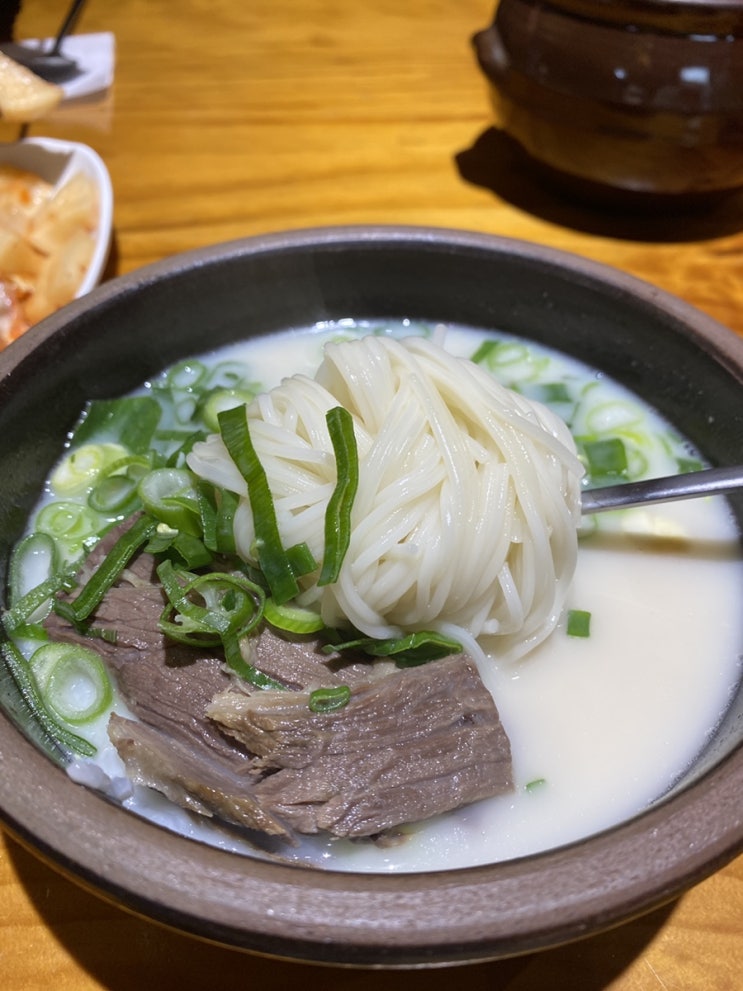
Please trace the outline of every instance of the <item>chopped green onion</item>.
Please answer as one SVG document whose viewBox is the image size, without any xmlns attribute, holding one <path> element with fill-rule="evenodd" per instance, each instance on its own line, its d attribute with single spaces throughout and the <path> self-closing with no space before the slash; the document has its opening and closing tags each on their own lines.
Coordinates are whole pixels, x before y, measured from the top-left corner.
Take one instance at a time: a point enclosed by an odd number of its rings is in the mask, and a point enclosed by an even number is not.
<svg viewBox="0 0 743 991">
<path fill-rule="evenodd" d="M 234 534 L 234 515 L 239 503 L 239 497 L 234 493 L 214 487 L 200 480 L 197 484 L 197 497 L 204 544 L 211 552 L 234 556 L 236 552 Z"/>
<path fill-rule="evenodd" d="M 88 497 L 88 504 L 93 510 L 106 516 L 117 516 L 130 515 L 138 508 L 137 489 L 139 482 L 152 468 L 151 458 L 147 458 L 137 455 L 131 455 L 117 460 L 101 471 Z"/>
<path fill-rule="evenodd" d="M 162 632 L 179 642 L 193 646 L 222 646 L 228 666 L 247 682 L 262 689 L 284 689 L 285 686 L 261 672 L 243 658 L 239 642 L 252 631 L 260 621 L 263 610 L 263 590 L 242 575 L 219 573 L 195 576 L 187 572 L 177 572 L 167 559 L 159 565 L 157 570 L 170 604 L 163 611 L 159 625 Z M 194 594 L 199 595 L 206 606 L 193 601 Z M 172 613 L 177 614 L 173 620 L 169 619 Z"/>
<path fill-rule="evenodd" d="M 185 567 L 191 570 L 199 569 L 211 564 L 213 557 L 211 553 L 200 539 L 188 533 L 179 531 L 172 539 L 170 546 L 183 562 Z"/>
<path fill-rule="evenodd" d="M 322 568 L 317 584 L 321 586 L 334 583 L 337 579 L 350 542 L 351 532 L 351 510 L 358 486 L 359 474 L 358 454 L 352 415 L 342 407 L 335 407 L 327 412 L 326 419 L 336 461 L 337 483 L 327 505 L 325 517 L 325 547 Z"/>
<path fill-rule="evenodd" d="M 678 474 L 683 474 L 700 470 L 704 467 L 701 461 L 697 458 L 685 457 L 679 457 L 676 459 L 677 463 Z"/>
<path fill-rule="evenodd" d="M 201 534 L 198 499 L 193 476 L 186 469 L 162 468 L 150 472 L 139 482 L 138 493 L 145 509 L 150 515 L 176 529 L 197 536 Z"/>
<path fill-rule="evenodd" d="M 240 677 L 253 686 L 266 690 L 286 690 L 286 686 L 264 674 L 244 659 L 240 650 L 240 642 L 237 636 L 228 636 L 223 638 L 223 643 L 226 661 L 229 667 Z"/>
<path fill-rule="evenodd" d="M 232 459 L 247 484 L 250 504 L 253 516 L 259 563 L 275 601 L 281 605 L 297 596 L 299 588 L 289 559 L 280 538 L 273 499 L 271 495 L 266 474 L 254 449 L 247 423 L 245 407 L 235 407 L 218 413 L 218 420 L 223 441 Z"/>
<path fill-rule="evenodd" d="M 168 369 L 163 378 L 165 383 L 169 389 L 182 392 L 186 391 L 191 392 L 206 378 L 207 372 L 206 366 L 200 361 L 192 359 L 184 359 Z"/>
<path fill-rule="evenodd" d="M 286 554 L 291 568 L 294 575 L 298 578 L 311 573 L 318 568 L 318 564 L 313 555 L 308 545 L 304 542 L 294 545 L 286 549 Z"/>
<path fill-rule="evenodd" d="M 96 610 L 105 595 L 137 552 L 149 539 L 156 529 L 157 522 L 144 514 L 126 531 L 120 537 L 73 602 L 56 601 L 54 608 L 56 612 L 66 618 L 78 627 Z"/>
<path fill-rule="evenodd" d="M 586 638 L 590 636 L 591 613 L 587 611 L 575 609 L 570 609 L 567 614 L 566 632 L 568 636 Z"/>
<path fill-rule="evenodd" d="M 160 620 L 160 629 L 183 643 L 213 644 L 226 637 L 247 635 L 260 622 L 264 604 L 264 592 L 243 575 L 215 572 L 199 575 L 176 570 L 167 558 L 156 569 L 169 601 Z M 172 611 L 178 615 L 175 621 L 168 619 Z M 198 596 L 205 605 L 194 601 L 194 596 Z"/>
<path fill-rule="evenodd" d="M 66 553 L 73 557 L 81 552 L 86 541 L 97 533 L 101 524 L 96 514 L 86 507 L 78 503 L 63 500 L 50 503 L 42 508 L 36 517 L 35 526 L 36 530 L 47 534 L 66 548 Z"/>
<path fill-rule="evenodd" d="M 268 597 L 265 602 L 263 618 L 272 626 L 286 632 L 296 634 L 308 634 L 318 632 L 326 626 L 319 614 L 312 610 L 288 604 L 277 605 L 272 598 Z"/>
<path fill-rule="evenodd" d="M 542 383 L 534 386 L 529 393 L 531 397 L 536 400 L 549 405 L 570 403 L 573 401 L 567 386 L 564 382 L 552 382 L 550 383 Z"/>
<path fill-rule="evenodd" d="M 75 587 L 75 580 L 69 573 L 61 572 L 50 577 L 27 592 L 14 602 L 10 610 L 4 613 L 3 622 L 7 630 L 15 634 L 24 626 L 32 623 L 38 610 L 46 609 L 47 605 L 51 604 L 54 596 L 61 591 L 68 591 Z"/>
<path fill-rule="evenodd" d="M 393 656 L 398 666 L 415 666 L 453 654 L 462 652 L 462 644 L 433 631 L 419 631 L 403 637 L 377 640 L 369 637 L 362 637 L 341 642 L 330 643 L 322 649 L 326 653 L 348 650 L 358 650 L 373 656 Z"/>
<path fill-rule="evenodd" d="M 628 469 L 628 462 L 626 449 L 622 440 L 617 437 L 592 441 L 586 441 L 583 445 L 589 473 L 591 478 L 595 481 L 626 476 Z"/>
<path fill-rule="evenodd" d="M 48 533 L 34 532 L 23 538 L 13 551 L 10 564 L 10 579 L 11 605 L 28 592 L 56 572 L 58 564 L 58 556 L 55 542 Z"/>
<path fill-rule="evenodd" d="M 612 400 L 593 404 L 586 414 L 585 422 L 589 433 L 600 436 L 615 434 L 626 433 L 629 427 L 636 427 L 642 423 L 645 415 L 642 409 L 635 403 L 624 401 Z"/>
<path fill-rule="evenodd" d="M 3 638 L 0 648 L 7 668 L 25 705 L 48 739 L 59 749 L 76 753 L 82 756 L 91 757 L 97 753 L 97 748 L 88 741 L 60 725 L 46 707 L 26 658 L 11 641 Z"/>
<path fill-rule="evenodd" d="M 335 711 L 346 706 L 350 700 L 351 696 L 351 691 L 348 685 L 333 686 L 335 687 L 319 688 L 310 692 L 308 704 L 310 710 L 316 713 L 326 713 Z"/>
<path fill-rule="evenodd" d="M 161 416 L 160 406 L 155 398 L 148 396 L 122 398 L 114 400 L 96 400 L 89 403 L 70 440 L 70 447 L 74 448 L 87 443 L 118 442 L 131 453 L 147 455 L 151 449 L 154 433 Z"/>
<path fill-rule="evenodd" d="M 51 489 L 59 496 L 69 496 L 82 493 L 96 480 L 107 467 L 127 455 L 127 450 L 119 444 L 110 443 L 90 443 L 74 449 L 57 465 L 50 478 Z"/>
<path fill-rule="evenodd" d="M 532 780 L 528 782 L 525 786 L 525 792 L 532 793 L 540 789 L 546 785 L 546 779 L 541 777 Z"/>
<path fill-rule="evenodd" d="M 470 360 L 477 364 L 489 364 L 492 356 L 500 344 L 497 340 L 484 340 L 479 346 L 473 354 Z"/>
<path fill-rule="evenodd" d="M 169 440 L 178 442 L 169 455 L 167 461 L 167 467 L 182 467 L 185 463 L 185 459 L 187 455 L 192 449 L 196 442 L 203 439 L 204 435 L 202 431 L 191 431 L 187 432 L 173 432 Z M 162 435 L 158 433 L 157 437 L 160 438 Z"/>
<path fill-rule="evenodd" d="M 70 724 L 81 725 L 91 722 L 110 709 L 113 697 L 111 683 L 102 661 L 96 652 L 81 645 L 55 642 L 42 645 L 35 651 L 30 660 L 30 665 L 45 704 L 54 715 Z"/>
<path fill-rule="evenodd" d="M 214 432 L 219 431 L 218 414 L 228 409 L 249 404 L 255 397 L 255 393 L 251 390 L 240 388 L 216 388 L 206 396 L 200 408 L 200 412 L 206 428 Z"/>
</svg>

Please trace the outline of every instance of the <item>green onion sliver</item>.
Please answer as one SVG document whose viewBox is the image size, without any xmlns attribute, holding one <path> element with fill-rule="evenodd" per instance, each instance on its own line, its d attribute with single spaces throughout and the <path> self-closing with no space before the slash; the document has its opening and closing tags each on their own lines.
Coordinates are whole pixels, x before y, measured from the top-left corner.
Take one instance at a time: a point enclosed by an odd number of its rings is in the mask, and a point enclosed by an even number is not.
<svg viewBox="0 0 743 991">
<path fill-rule="evenodd" d="M 223 643 L 227 665 L 241 678 L 255 687 L 265 690 L 286 690 L 286 686 L 260 671 L 244 659 L 241 652 L 239 638 L 235 636 L 228 636 L 223 639 Z"/>
<path fill-rule="evenodd" d="M 235 407 L 218 413 L 221 436 L 229 454 L 247 484 L 250 504 L 253 516 L 259 563 L 275 601 L 281 605 L 297 596 L 299 589 L 291 563 L 281 542 L 273 500 L 265 471 L 255 451 L 248 427 L 245 407 Z"/>
<path fill-rule="evenodd" d="M 216 644 L 228 637 L 241 637 L 251 632 L 259 623 L 263 612 L 264 594 L 261 588 L 242 575 L 214 572 L 203 575 L 194 575 L 189 572 L 178 572 L 167 558 L 156 569 L 170 603 L 160 620 L 160 628 L 170 636 L 184 643 Z M 175 621 L 168 619 L 172 611 L 178 615 Z M 204 605 L 194 601 L 194 596 L 198 596 Z"/>
<path fill-rule="evenodd" d="M 120 536 L 108 554 L 72 603 L 55 602 L 55 610 L 76 625 L 83 623 L 96 609 L 106 593 L 112 586 L 137 552 L 149 539 L 155 531 L 158 522 L 145 515 L 138 518 L 132 526 Z"/>
<path fill-rule="evenodd" d="M 84 542 L 98 531 L 100 524 L 99 517 L 91 510 L 78 502 L 59 500 L 48 504 L 41 509 L 36 518 L 35 525 L 36 530 L 47 534 L 56 540 L 66 543 L 72 553 L 81 549 Z"/>
<path fill-rule="evenodd" d="M 337 480 L 335 488 L 329 500 L 325 516 L 325 546 L 323 562 L 318 584 L 322 586 L 336 582 L 350 542 L 351 530 L 351 510 L 358 486 L 359 476 L 358 452 L 351 413 L 342 407 L 334 407 L 327 412 L 326 419 L 336 461 Z"/>
<path fill-rule="evenodd" d="M 333 686 L 335 687 L 319 688 L 314 690 L 310 693 L 308 703 L 310 710 L 316 713 L 326 713 L 338 710 L 346 706 L 350 700 L 351 696 L 351 691 L 348 685 Z"/>
<path fill-rule="evenodd" d="M 69 574 L 62 572 L 48 578 L 16 600 L 10 610 L 4 613 L 3 622 L 7 630 L 15 633 L 23 627 L 36 621 L 37 609 L 45 614 L 55 595 L 62 590 L 68 591 L 74 587 L 75 583 L 74 578 Z"/>
<path fill-rule="evenodd" d="M 433 631 L 419 631 L 403 637 L 378 640 L 367 637 L 361 637 L 341 642 L 332 643 L 323 648 L 324 653 L 348 650 L 357 650 L 373 656 L 392 657 L 399 666 L 415 666 L 453 654 L 462 652 L 462 645 L 458 642 Z"/>
<path fill-rule="evenodd" d="M 90 443 L 75 448 L 57 465 L 50 478 L 50 484 L 53 492 L 60 497 L 71 496 L 85 492 L 101 475 L 110 465 L 126 456 L 128 452 L 122 445 L 114 443 Z"/>
<path fill-rule="evenodd" d="M 35 651 L 30 660 L 30 665 L 45 704 L 57 717 L 72 725 L 82 725 L 90 722 L 102 715 L 110 708 L 113 697 L 111 682 L 101 659 L 95 651 L 78 644 L 50 642 L 42 645 Z"/>
</svg>

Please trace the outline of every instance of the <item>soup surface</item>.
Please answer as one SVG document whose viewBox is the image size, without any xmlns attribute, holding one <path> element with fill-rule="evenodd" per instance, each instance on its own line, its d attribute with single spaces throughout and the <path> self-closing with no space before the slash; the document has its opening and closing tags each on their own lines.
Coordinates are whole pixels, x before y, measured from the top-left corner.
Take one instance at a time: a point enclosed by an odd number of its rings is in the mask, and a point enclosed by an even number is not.
<svg viewBox="0 0 743 991">
<path fill-rule="evenodd" d="M 567 843 L 632 817 L 663 795 L 695 760 L 719 722 L 739 681 L 743 624 L 738 606 L 743 588 L 739 537 L 726 501 L 717 497 L 598 515 L 585 521 L 577 568 L 566 612 L 549 638 L 521 660 L 505 663 L 490 653 L 480 664 L 480 672 L 495 701 L 512 746 L 515 791 L 403 829 L 394 844 L 307 837 L 296 848 L 256 844 L 235 832 L 177 808 L 153 792 L 128 784 L 119 758 L 106 736 L 107 713 L 77 731 L 97 746 L 96 757 L 73 762 L 68 773 L 119 798 L 127 809 L 194 838 L 244 854 L 273 856 L 337 870 L 410 871 L 458 868 L 513 858 Z M 698 466 L 698 455 L 651 409 L 604 376 L 568 358 L 505 335 L 487 335 L 465 328 L 447 327 L 444 344 L 454 354 L 477 359 L 505 384 L 549 405 L 565 419 L 589 468 L 590 484 L 672 474 Z M 156 395 L 164 382 L 175 389 L 174 418 L 187 424 L 193 412 L 194 384 L 204 368 L 239 373 L 257 391 L 269 390 L 288 373 L 314 374 L 326 341 L 370 332 L 400 335 L 442 333 L 406 323 L 372 327 L 350 321 L 253 340 L 179 365 L 140 391 Z M 31 526 L 58 500 L 53 476 Z M 568 624 L 577 616 L 591 626 L 577 631 Z M 113 709 L 128 716 L 126 707 L 114 692 Z"/>
</svg>

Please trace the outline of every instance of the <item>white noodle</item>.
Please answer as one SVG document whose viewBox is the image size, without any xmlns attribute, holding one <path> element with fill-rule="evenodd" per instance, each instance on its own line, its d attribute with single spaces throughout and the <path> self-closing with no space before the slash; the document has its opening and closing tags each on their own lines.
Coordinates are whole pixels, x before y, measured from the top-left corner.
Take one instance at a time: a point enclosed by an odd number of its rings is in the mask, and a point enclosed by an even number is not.
<svg viewBox="0 0 743 991">
<path fill-rule="evenodd" d="M 315 379 L 297 375 L 255 400 L 248 410 L 252 441 L 269 480 L 283 544 L 306 542 L 319 562 L 323 556 L 325 507 L 336 483 L 335 460 L 325 418 L 328 410 L 341 404 L 352 414 L 359 453 L 359 486 L 353 508 L 350 544 L 337 583 L 318 588 L 315 574 L 302 580 L 301 603 L 319 607 L 326 624 L 352 627 L 378 639 L 429 628 L 457 637 L 471 649 L 479 637 L 488 637 L 488 648 L 505 657 L 519 657 L 547 636 L 559 618 L 575 568 L 582 468 L 566 426 L 546 408 L 502 387 L 488 372 L 427 339 L 372 336 L 328 345 Z M 195 446 L 188 463 L 197 474 L 236 492 L 242 500 L 234 527 L 239 553 L 249 561 L 255 535 L 245 487 L 218 435 Z"/>
</svg>

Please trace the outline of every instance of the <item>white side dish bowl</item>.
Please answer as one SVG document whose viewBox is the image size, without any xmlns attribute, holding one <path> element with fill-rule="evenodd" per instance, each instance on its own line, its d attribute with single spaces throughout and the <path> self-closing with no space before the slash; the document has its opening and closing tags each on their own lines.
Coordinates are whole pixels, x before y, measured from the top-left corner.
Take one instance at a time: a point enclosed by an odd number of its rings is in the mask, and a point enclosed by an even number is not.
<svg viewBox="0 0 743 991">
<path fill-rule="evenodd" d="M 94 237 L 93 251 L 89 264 L 76 293 L 76 297 L 83 296 L 100 282 L 110 251 L 112 236 L 113 212 L 113 191 L 109 173 L 101 157 L 90 147 L 81 143 L 46 137 L 33 137 L 0 146 L 0 166 L 5 165 L 34 173 L 59 189 L 77 173 L 82 173 L 91 180 L 98 196 L 98 222 Z"/>
</svg>

